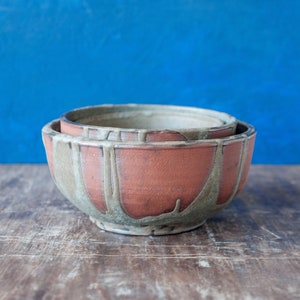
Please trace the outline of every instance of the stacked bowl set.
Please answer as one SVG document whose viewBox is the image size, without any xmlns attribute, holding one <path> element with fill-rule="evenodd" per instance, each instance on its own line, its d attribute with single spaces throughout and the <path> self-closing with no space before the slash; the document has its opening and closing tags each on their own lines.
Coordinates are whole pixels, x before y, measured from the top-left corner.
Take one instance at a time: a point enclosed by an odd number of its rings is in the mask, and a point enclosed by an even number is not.
<svg viewBox="0 0 300 300">
<path fill-rule="evenodd" d="M 133 235 L 155 235 L 174 234 L 197 228 L 209 218 L 228 205 L 245 184 L 251 162 L 256 132 L 252 126 L 225 113 L 206 109 L 179 106 L 159 105 L 128 105 L 104 105 L 79 108 L 63 114 L 60 118 L 45 125 L 42 130 L 42 134 L 50 172 L 55 183 L 64 196 L 82 211 L 87 214 L 96 225 L 105 230 L 118 233 Z"/>
</svg>

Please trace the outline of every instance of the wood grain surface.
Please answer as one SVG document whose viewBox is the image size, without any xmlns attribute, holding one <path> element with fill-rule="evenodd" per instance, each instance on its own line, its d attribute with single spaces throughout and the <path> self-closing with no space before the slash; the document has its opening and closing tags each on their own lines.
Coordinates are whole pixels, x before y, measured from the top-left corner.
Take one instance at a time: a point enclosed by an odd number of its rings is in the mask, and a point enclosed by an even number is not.
<svg viewBox="0 0 300 300">
<path fill-rule="evenodd" d="M 50 176 L 46 165 L 0 165 L 0 299 L 299 299 L 300 291 L 300 166 L 270 166 L 256 165 L 252 167 L 247 185 L 230 206 L 196 230 L 178 235 L 157 237 L 138 237 L 118 235 L 101 231 L 59 193 Z"/>
</svg>

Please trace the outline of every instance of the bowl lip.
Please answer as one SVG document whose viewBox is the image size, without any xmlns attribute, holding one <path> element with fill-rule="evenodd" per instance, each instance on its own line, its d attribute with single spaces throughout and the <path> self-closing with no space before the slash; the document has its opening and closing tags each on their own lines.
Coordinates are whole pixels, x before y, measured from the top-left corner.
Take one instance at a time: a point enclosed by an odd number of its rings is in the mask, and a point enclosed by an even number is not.
<svg viewBox="0 0 300 300">
<path fill-rule="evenodd" d="M 110 147 L 112 146 L 116 148 L 138 148 L 142 147 L 167 148 L 173 147 L 196 146 L 214 146 L 221 143 L 224 144 L 241 141 L 248 139 L 252 137 L 256 136 L 256 130 L 253 125 L 239 120 L 237 122 L 237 127 L 240 126 L 246 127 L 243 132 L 228 136 L 220 138 L 206 139 L 192 140 L 182 141 L 158 141 L 154 142 L 132 141 L 122 141 L 100 140 L 89 139 L 85 137 L 79 136 L 72 136 L 68 134 L 62 133 L 60 131 L 60 119 L 55 119 L 43 126 L 42 131 L 42 136 L 47 135 L 53 139 L 62 141 L 69 144 L 76 144 L 79 146 L 106 147 L 104 146 Z M 55 130 L 52 126 L 59 126 L 58 130 Z"/>
<path fill-rule="evenodd" d="M 213 131 L 230 128 L 237 125 L 237 119 L 233 116 L 227 113 L 210 109 L 191 106 L 170 105 L 162 104 L 139 104 L 130 103 L 126 104 L 106 104 L 86 106 L 76 108 L 61 114 L 60 121 L 75 127 L 87 128 L 98 131 L 100 130 L 113 131 L 140 132 L 138 131 L 149 132 L 167 132 L 171 131 L 185 133 L 183 132 L 194 131 L 198 132 L 205 131 Z M 111 126 L 91 125 L 70 120 L 70 115 L 78 113 L 81 114 L 85 112 L 90 112 L 89 116 L 99 115 L 102 109 L 130 109 L 139 109 L 135 111 L 144 109 L 151 111 L 162 111 L 171 110 L 170 115 L 176 111 L 181 114 L 185 114 L 191 113 L 198 116 L 204 115 L 208 117 L 214 118 L 224 123 L 218 126 L 205 127 L 201 127 L 165 128 L 152 129 L 142 128 L 117 127 Z M 106 113 L 104 112 L 103 114 L 119 113 L 119 110 Z"/>
</svg>

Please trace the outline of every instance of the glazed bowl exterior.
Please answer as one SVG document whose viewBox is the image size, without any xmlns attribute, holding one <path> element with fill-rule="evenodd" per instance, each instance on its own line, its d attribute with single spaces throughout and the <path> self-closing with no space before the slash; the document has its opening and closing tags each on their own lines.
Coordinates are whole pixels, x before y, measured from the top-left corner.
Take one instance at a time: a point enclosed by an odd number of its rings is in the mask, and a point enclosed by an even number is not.
<svg viewBox="0 0 300 300">
<path fill-rule="evenodd" d="M 238 122 L 235 134 L 231 136 L 220 139 L 162 142 L 119 142 L 107 140 L 102 141 L 90 140 L 61 133 L 60 120 L 56 120 L 44 126 L 42 134 L 50 171 L 57 186 L 64 196 L 85 213 L 101 228 L 105 230 L 119 233 L 135 235 L 154 235 L 173 234 L 196 228 L 231 202 L 236 195 L 243 187 L 246 181 L 252 157 L 256 132 L 252 126 L 242 122 Z"/>
<path fill-rule="evenodd" d="M 156 142 L 163 141 L 184 141 L 225 137 L 234 134 L 236 129 L 237 121 L 233 116 L 225 113 L 207 109 L 180 106 L 160 105 L 143 105 L 127 104 L 125 105 L 104 105 L 79 108 L 66 113 L 61 116 L 61 132 L 67 134 L 74 136 L 82 136 L 91 139 L 99 140 L 124 141 Z"/>
</svg>

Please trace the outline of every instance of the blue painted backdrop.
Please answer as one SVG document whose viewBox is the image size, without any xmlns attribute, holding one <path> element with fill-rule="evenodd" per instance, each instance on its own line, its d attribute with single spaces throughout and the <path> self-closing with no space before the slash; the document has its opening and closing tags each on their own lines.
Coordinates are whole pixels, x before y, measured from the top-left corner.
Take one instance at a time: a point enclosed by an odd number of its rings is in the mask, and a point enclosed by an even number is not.
<svg viewBox="0 0 300 300">
<path fill-rule="evenodd" d="M 253 163 L 300 163 L 299 105 L 300 85 L 300 43 L 300 0 L 275 1 L 231 0 L 227 1 L 201 0 L 120 1 L 76 0 L 0 0 L 0 120 L 1 124 L 0 143 L 0 162 L 45 162 L 40 130 L 44 123 L 75 107 L 105 103 L 153 103 L 189 105 L 225 111 L 256 126 L 258 134 Z"/>
</svg>

